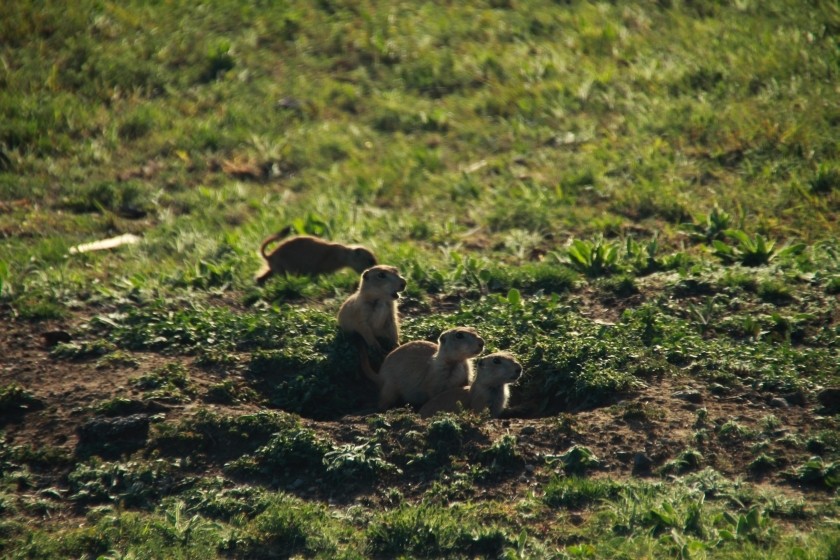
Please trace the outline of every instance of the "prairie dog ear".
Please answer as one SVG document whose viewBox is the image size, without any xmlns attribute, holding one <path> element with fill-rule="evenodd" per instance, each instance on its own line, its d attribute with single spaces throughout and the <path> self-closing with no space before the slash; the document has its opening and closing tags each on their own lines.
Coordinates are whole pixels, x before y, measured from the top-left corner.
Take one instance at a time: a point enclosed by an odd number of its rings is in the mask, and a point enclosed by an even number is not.
<svg viewBox="0 0 840 560">
<path fill-rule="evenodd" d="M 362 277 L 364 279 L 368 279 L 370 274 L 370 270 L 369 269 L 363 272 Z"/>
<path fill-rule="evenodd" d="M 446 342 L 447 338 L 448 337 L 444 334 L 441 334 L 438 340 L 440 345 L 442 345 Z"/>
<path fill-rule="evenodd" d="M 480 367 L 483 365 L 484 361 L 484 359 L 483 358 L 476 361 L 476 365 Z"/>
</svg>

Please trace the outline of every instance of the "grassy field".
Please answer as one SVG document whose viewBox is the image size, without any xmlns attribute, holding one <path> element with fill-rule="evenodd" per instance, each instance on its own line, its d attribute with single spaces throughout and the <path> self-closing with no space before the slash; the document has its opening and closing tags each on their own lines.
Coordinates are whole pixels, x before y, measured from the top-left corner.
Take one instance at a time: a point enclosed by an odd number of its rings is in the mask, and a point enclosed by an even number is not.
<svg viewBox="0 0 840 560">
<path fill-rule="evenodd" d="M 496 0 L 457 2 L 290 1 L 122 2 L 79 0 L 71 10 L 64 2 L 7 1 L 0 19 L 0 532 L 0 556 L 11 558 L 580 558 L 840 558 L 840 7 L 834 2 L 773 0 L 610 2 Z M 337 330 L 335 313 L 359 280 L 352 270 L 318 278 L 275 278 L 257 287 L 260 240 L 290 224 L 298 232 L 369 247 L 409 281 L 399 306 L 404 340 L 433 339 L 453 325 L 475 326 L 491 351 L 508 350 L 525 366 L 504 419 L 462 413 L 423 420 L 410 408 L 376 412 L 376 389 L 357 372 L 354 348 Z M 76 252 L 73 247 L 126 234 L 140 240 L 107 251 Z"/>
</svg>

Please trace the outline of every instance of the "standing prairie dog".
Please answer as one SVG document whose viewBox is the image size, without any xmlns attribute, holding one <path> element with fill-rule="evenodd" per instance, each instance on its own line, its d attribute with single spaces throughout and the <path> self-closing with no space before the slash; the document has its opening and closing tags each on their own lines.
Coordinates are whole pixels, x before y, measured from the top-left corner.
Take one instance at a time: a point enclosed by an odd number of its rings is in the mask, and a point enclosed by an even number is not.
<svg viewBox="0 0 840 560">
<path fill-rule="evenodd" d="M 377 261 L 371 251 L 362 246 L 334 243 L 310 236 L 296 236 L 283 241 L 270 253 L 266 253 L 267 246 L 284 238 L 290 233 L 292 227 L 287 227 L 280 232 L 266 238 L 261 244 L 260 253 L 265 261 L 263 267 L 256 276 L 256 282 L 262 286 L 273 274 L 316 275 L 331 273 L 346 267 L 350 267 L 360 273 L 369 268 L 376 265 Z"/>
<path fill-rule="evenodd" d="M 348 334 L 359 334 L 367 344 L 381 352 L 385 350 L 378 339 L 382 339 L 389 344 L 388 350 L 399 345 L 399 322 L 396 302 L 399 297 L 399 293 L 406 288 L 406 280 L 399 275 L 398 269 L 392 266 L 379 265 L 367 269 L 362 274 L 358 289 L 345 300 L 338 311 L 338 321 L 341 329 Z M 360 349 L 363 353 L 362 363 L 366 363 L 366 350 Z"/>
<path fill-rule="evenodd" d="M 486 356 L 476 361 L 476 373 L 475 380 L 470 387 L 456 387 L 439 394 L 427 402 L 420 410 L 421 417 L 426 418 L 432 416 L 439 411 L 457 412 L 459 408 L 468 409 L 478 412 L 488 409 L 491 416 L 497 419 L 506 406 L 509 395 L 508 384 L 517 380 L 522 372 L 522 367 L 511 354 L 504 352 L 497 352 Z"/>
<path fill-rule="evenodd" d="M 470 359 L 480 354 L 484 346 L 484 341 L 473 328 L 459 327 L 445 331 L 440 336 L 438 345 L 427 341 L 412 341 L 397 348 L 386 357 L 378 374 L 371 378 L 380 385 L 379 407 L 384 410 L 401 401 L 406 402 L 414 406 L 421 406 L 434 396 L 451 388 L 468 385 L 472 378 L 472 364 Z"/>
</svg>

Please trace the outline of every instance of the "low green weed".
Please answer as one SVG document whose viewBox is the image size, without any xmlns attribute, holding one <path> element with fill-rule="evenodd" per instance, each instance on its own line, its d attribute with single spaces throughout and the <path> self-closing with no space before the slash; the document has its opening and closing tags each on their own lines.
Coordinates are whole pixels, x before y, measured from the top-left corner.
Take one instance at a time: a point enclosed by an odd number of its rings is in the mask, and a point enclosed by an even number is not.
<svg viewBox="0 0 840 560">
<path fill-rule="evenodd" d="M 74 457 L 67 449 L 50 445 L 43 445 L 37 446 L 28 444 L 18 445 L 10 445 L 7 441 L 4 433 L 0 432 L 0 480 L 20 488 L 30 487 L 29 468 L 36 472 L 42 472 L 52 469 L 72 466 Z M 47 489 L 42 494 L 57 498 L 61 498 L 60 494 L 51 489 Z M 0 492 L 0 502 L 2 502 L 2 492 Z"/>
<path fill-rule="evenodd" d="M 255 451 L 252 456 L 244 456 L 228 464 L 226 468 L 231 472 L 236 472 L 246 473 L 256 471 L 267 475 L 284 476 L 295 469 L 302 467 L 311 475 L 323 474 L 325 466 L 325 455 L 331 449 L 329 444 L 321 439 L 312 431 L 299 425 L 294 424 L 274 433 L 266 443 Z"/>
<path fill-rule="evenodd" d="M 761 318 L 753 315 L 737 316 L 733 315 L 725 318 L 720 322 L 720 328 L 734 338 L 739 339 L 750 339 L 753 341 L 758 341 L 769 332 L 765 327 Z"/>
<path fill-rule="evenodd" d="M 764 301 L 781 305 L 792 302 L 794 299 L 791 288 L 785 281 L 777 279 L 767 279 L 760 282 L 757 287 L 756 294 Z"/>
<path fill-rule="evenodd" d="M 132 353 L 117 349 L 101 356 L 96 362 L 96 368 L 99 370 L 107 369 L 130 368 L 137 368 L 140 364 L 140 362 Z"/>
<path fill-rule="evenodd" d="M 296 429 L 299 421 L 293 416 L 285 413 L 266 411 L 261 411 L 253 414 L 231 415 L 219 414 L 204 408 L 199 408 L 195 414 L 184 419 L 177 423 L 165 423 L 153 425 L 155 429 L 149 445 L 167 455 L 182 456 L 186 454 L 195 455 L 205 455 L 215 460 L 223 461 L 249 453 L 266 444 L 275 433 Z"/>
<path fill-rule="evenodd" d="M 703 455 L 695 449 L 686 449 L 678 454 L 675 458 L 668 461 L 660 468 L 659 472 L 664 475 L 669 474 L 682 474 L 700 468 L 704 460 Z"/>
<path fill-rule="evenodd" d="M 68 315 L 68 309 L 54 294 L 41 294 L 31 291 L 14 299 L 11 305 L 17 317 L 30 321 L 42 321 L 62 319 Z"/>
<path fill-rule="evenodd" d="M 573 290 L 578 281 L 578 275 L 567 267 L 561 267 L 548 263 L 526 263 L 519 267 L 491 267 L 482 269 L 479 273 L 479 279 L 489 292 L 504 292 L 512 288 L 531 293 L 542 291 L 549 294 L 554 293 L 562 294 Z"/>
<path fill-rule="evenodd" d="M 638 401 L 631 401 L 626 403 L 622 403 L 611 408 L 624 420 L 631 422 L 635 421 L 649 423 L 657 420 L 661 420 L 665 418 L 665 411 L 652 404 Z"/>
<path fill-rule="evenodd" d="M 464 436 L 464 430 L 461 424 L 455 416 L 450 415 L 446 415 L 442 417 L 434 419 L 429 423 L 426 433 L 426 440 L 427 444 L 433 453 L 444 456 L 447 456 L 460 450 Z"/>
<path fill-rule="evenodd" d="M 814 175 L 808 182 L 808 187 L 811 193 L 818 195 L 828 195 L 836 191 L 840 191 L 840 168 L 835 165 L 821 163 Z"/>
<path fill-rule="evenodd" d="M 687 491 L 681 487 L 670 491 L 657 485 L 643 484 L 632 484 L 620 489 L 616 496 L 604 504 L 604 508 L 597 512 L 598 522 L 610 524 L 613 534 L 620 536 L 628 536 L 646 533 L 656 536 L 676 533 L 680 536 L 704 536 L 708 522 L 704 515 L 704 497 Z"/>
<path fill-rule="evenodd" d="M 755 274 L 752 274 L 742 269 L 728 269 L 720 280 L 720 285 L 727 288 L 732 288 L 752 293 L 756 293 L 758 289 L 759 281 Z"/>
<path fill-rule="evenodd" d="M 533 313 L 536 328 L 554 329 L 575 331 L 576 335 L 560 339 L 540 334 L 535 338 L 531 347 L 523 349 L 526 371 L 532 370 L 539 373 L 523 380 L 521 387 L 523 398 L 535 400 L 539 411 L 597 406 L 608 402 L 621 393 L 631 390 L 639 381 L 629 367 L 631 353 L 644 354 L 639 342 L 627 329 L 602 326 L 592 323 L 567 322 L 563 315 L 551 315 L 540 305 L 533 306 L 529 301 L 525 308 L 527 313 Z M 635 366 L 641 367 L 648 363 L 643 359 L 638 359 Z"/>
<path fill-rule="evenodd" d="M 793 244 L 777 250 L 775 241 L 767 239 L 759 234 L 752 238 L 742 230 L 729 229 L 724 232 L 726 236 L 735 240 L 736 244 L 732 245 L 720 240 L 713 240 L 713 253 L 725 263 L 739 263 L 745 266 L 754 267 L 766 265 L 779 256 L 795 254 L 805 247 L 801 244 Z"/>
<path fill-rule="evenodd" d="M 379 513 L 371 523 L 365 533 L 366 553 L 376 556 L 393 556 L 406 553 L 419 556 L 436 557 L 464 554 L 484 556 L 498 556 L 506 545 L 510 544 L 504 531 L 494 526 L 488 527 L 478 523 L 468 512 L 466 508 L 457 506 L 446 508 L 423 504 L 415 506 L 403 505 L 396 509 Z"/>
<path fill-rule="evenodd" d="M 133 385 L 144 392 L 144 398 L 148 400 L 155 400 L 171 402 L 189 402 L 196 392 L 191 380 L 187 369 L 182 363 L 174 362 L 132 380 Z"/>
<path fill-rule="evenodd" d="M 207 558 L 216 554 L 224 532 L 206 520 L 182 514 L 177 518 L 177 525 L 173 525 L 172 511 L 156 513 L 117 510 L 102 508 L 83 528 L 67 528 L 52 532 L 40 531 L 30 533 L 29 542 L 23 547 L 32 558 L 81 557 L 92 555 L 97 558 L 112 560 L 146 557 L 185 557 L 196 555 Z"/>
<path fill-rule="evenodd" d="M 31 392 L 17 383 L 12 383 L 0 387 L 0 416 L 7 418 L 39 408 L 43 406 L 43 402 Z"/>
<path fill-rule="evenodd" d="M 221 344 L 203 348 L 202 346 L 198 349 L 195 361 L 195 365 L 208 370 L 214 370 L 228 372 L 234 369 L 239 365 L 240 358 L 227 344 Z"/>
<path fill-rule="evenodd" d="M 684 253 L 680 252 L 665 256 L 660 255 L 659 240 L 655 235 L 653 238 L 644 242 L 637 241 L 631 237 L 626 238 L 622 260 L 633 273 L 639 276 L 647 275 L 654 272 L 684 268 L 689 264 L 689 257 Z"/>
<path fill-rule="evenodd" d="M 829 462 L 818 456 L 813 456 L 804 463 L 787 472 L 786 476 L 791 480 L 832 490 L 840 487 L 840 461 L 833 461 Z"/>
<path fill-rule="evenodd" d="M 133 307 L 126 314 L 113 317 L 96 317 L 90 322 L 93 328 L 100 330 L 120 347 L 131 350 L 152 350 L 187 353 L 194 353 L 208 345 L 208 341 L 217 346 L 222 345 L 242 350 L 257 348 L 276 348 L 286 337 L 269 313 L 234 313 L 226 308 L 213 307 L 205 308 L 193 300 L 181 308 L 166 306 L 160 299 L 140 308 Z"/>
<path fill-rule="evenodd" d="M 760 453 L 747 465 L 747 469 L 753 474 L 760 475 L 771 471 L 778 466 L 778 460 L 771 455 L 766 453 Z"/>
<path fill-rule="evenodd" d="M 148 190 L 138 183 L 133 181 L 122 184 L 103 182 L 80 186 L 69 192 L 60 202 L 62 206 L 76 213 L 95 212 L 101 213 L 112 212 L 126 217 L 135 218 L 143 217 L 153 209 Z"/>
<path fill-rule="evenodd" d="M 638 294 L 639 290 L 635 278 L 627 274 L 619 274 L 597 280 L 597 287 L 607 292 L 616 297 L 625 298 Z"/>
<path fill-rule="evenodd" d="M 593 479 L 574 476 L 566 476 L 564 477 L 554 477 L 545 487 L 544 501 L 551 507 L 580 509 L 585 507 L 599 504 L 618 495 L 621 485 L 609 479 Z"/>
<path fill-rule="evenodd" d="M 731 215 L 715 206 L 709 214 L 703 216 L 689 224 L 685 224 L 683 229 L 689 232 L 689 235 L 693 238 L 707 243 L 711 243 L 715 240 L 720 240 L 725 236 L 725 232 L 733 226 Z"/>
<path fill-rule="evenodd" d="M 610 275 L 620 269 L 619 247 L 615 244 L 600 238 L 594 241 L 573 240 L 571 245 L 566 251 L 566 262 L 573 268 L 591 278 Z"/>
<path fill-rule="evenodd" d="M 806 444 L 806 449 L 810 452 L 819 455 L 823 455 L 829 453 L 836 453 L 840 452 L 840 434 L 836 431 L 829 429 L 827 430 L 821 430 L 807 439 Z"/>
<path fill-rule="evenodd" d="M 252 389 L 240 386 L 233 381 L 229 379 L 209 386 L 203 398 L 204 401 L 208 402 L 224 404 L 239 404 L 259 401 L 259 396 L 257 392 Z"/>
<path fill-rule="evenodd" d="M 774 433 L 778 429 L 782 426 L 781 420 L 776 416 L 772 414 L 768 414 L 759 419 L 759 426 L 763 434 L 770 435 Z"/>
<path fill-rule="evenodd" d="M 732 443 L 741 441 L 752 437 L 753 433 L 750 429 L 746 427 L 734 420 L 729 420 L 720 425 L 716 430 L 719 438 L 724 441 Z"/>
<path fill-rule="evenodd" d="M 185 503 L 179 500 L 163 512 L 163 519 L 156 524 L 158 530 L 167 535 L 181 547 L 188 548 L 203 537 L 207 536 L 216 537 L 222 527 L 218 524 L 207 520 L 198 514 L 191 515 L 187 512 Z"/>
<path fill-rule="evenodd" d="M 713 331 L 719 311 L 717 304 L 713 298 L 709 298 L 701 305 L 689 304 L 688 308 L 693 322 L 696 323 L 701 334 L 706 334 Z"/>
<path fill-rule="evenodd" d="M 201 259 L 190 267 L 186 267 L 178 272 L 178 277 L 173 279 L 173 283 L 177 286 L 188 286 L 200 289 L 221 292 L 228 290 L 235 282 L 239 274 L 240 263 L 236 260 L 228 258 L 215 261 L 207 259 Z"/>
<path fill-rule="evenodd" d="M 481 455 L 482 461 L 488 468 L 490 474 L 496 474 L 511 470 L 518 469 L 524 466 L 524 460 L 521 453 L 518 448 L 516 436 L 507 434 L 502 436 L 492 443 L 490 447 L 483 451 Z"/>
<path fill-rule="evenodd" d="M 268 502 L 266 507 L 221 547 L 228 553 L 241 556 L 256 556 L 264 554 L 269 551 L 273 554 L 288 556 L 298 554 L 331 556 L 336 553 L 337 542 L 334 524 L 324 507 L 280 494 Z"/>
<path fill-rule="evenodd" d="M 98 414 L 110 417 L 125 416 L 145 412 L 149 410 L 149 404 L 143 401 L 120 396 L 98 403 L 91 408 Z"/>
<path fill-rule="evenodd" d="M 773 537 L 775 528 L 767 513 L 757 506 L 753 506 L 745 513 L 735 515 L 724 511 L 718 520 L 725 527 L 718 530 L 718 535 L 725 541 L 749 541 L 760 544 L 769 542 Z"/>
<path fill-rule="evenodd" d="M 163 459 L 148 463 L 132 461 L 124 463 L 118 462 L 104 462 L 94 458 L 85 463 L 79 463 L 68 475 L 70 499 L 80 505 L 107 502 L 120 503 L 132 507 L 148 507 L 153 505 L 158 497 L 173 490 L 175 482 L 174 467 Z"/>
<path fill-rule="evenodd" d="M 590 470 L 598 467 L 601 463 L 592 450 L 584 446 L 577 445 L 573 445 L 565 452 L 555 456 L 551 456 L 546 458 L 549 464 L 558 464 L 568 475 L 582 475 Z"/>
<path fill-rule="evenodd" d="M 326 453 L 323 458 L 326 473 L 332 480 L 343 484 L 361 481 L 368 481 L 379 478 L 390 473 L 402 473 L 400 469 L 385 459 L 382 448 L 380 444 L 368 441 L 360 444 L 348 444 L 334 448 Z"/>
<path fill-rule="evenodd" d="M 752 240 L 741 230 L 726 230 L 726 236 L 736 239 L 738 245 L 730 245 L 720 240 L 713 240 L 714 254 L 727 263 L 739 262 L 747 266 L 760 266 L 768 263 L 774 254 L 775 241 L 768 241 L 759 234 Z"/>
<path fill-rule="evenodd" d="M 105 356 L 117 350 L 116 345 L 108 340 L 100 339 L 90 341 L 62 343 L 57 345 L 50 351 L 50 355 L 55 358 L 61 359 L 78 360 L 101 357 Z"/>
<path fill-rule="evenodd" d="M 284 410 L 315 418 L 331 418 L 365 406 L 366 398 L 373 398 L 358 387 L 357 356 L 349 342 L 338 336 L 331 345 L 316 352 L 303 346 L 277 350 L 258 351 L 253 354 L 247 369 L 247 378 L 252 388 L 273 406 Z"/>
<path fill-rule="evenodd" d="M 178 499 L 183 501 L 188 505 L 190 510 L 195 511 L 211 519 L 227 522 L 238 519 L 251 519 L 264 510 L 274 497 L 267 491 L 259 487 L 251 486 L 240 486 L 228 487 L 227 482 L 220 477 L 207 477 L 202 480 L 198 481 L 195 486 L 184 492 L 178 493 Z"/>
</svg>

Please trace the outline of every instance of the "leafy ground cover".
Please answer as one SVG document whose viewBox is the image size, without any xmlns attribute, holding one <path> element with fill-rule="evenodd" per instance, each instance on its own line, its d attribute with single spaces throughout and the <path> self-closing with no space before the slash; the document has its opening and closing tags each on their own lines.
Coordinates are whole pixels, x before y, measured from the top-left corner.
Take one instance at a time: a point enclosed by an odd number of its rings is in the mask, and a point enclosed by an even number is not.
<svg viewBox="0 0 840 560">
<path fill-rule="evenodd" d="M 82 0 L 73 11 L 60 2 L 12 2 L 0 20 L 0 236 L 0 555 L 11 558 L 410 557 L 596 558 L 838 558 L 840 311 L 839 9 L 833 2 L 521 2 L 500 0 L 460 2 L 117 3 Z M 492 350 L 512 351 L 526 368 L 502 420 L 466 414 L 421 420 L 411 409 L 377 412 L 375 390 L 357 371 L 353 348 L 336 329 L 335 312 L 358 281 L 351 271 L 317 279 L 275 278 L 258 288 L 259 240 L 285 226 L 331 239 L 365 244 L 409 280 L 400 305 L 404 339 L 433 339 L 451 325 L 474 325 Z M 73 252 L 75 246 L 128 233 L 141 241 L 105 251 Z"/>
</svg>

